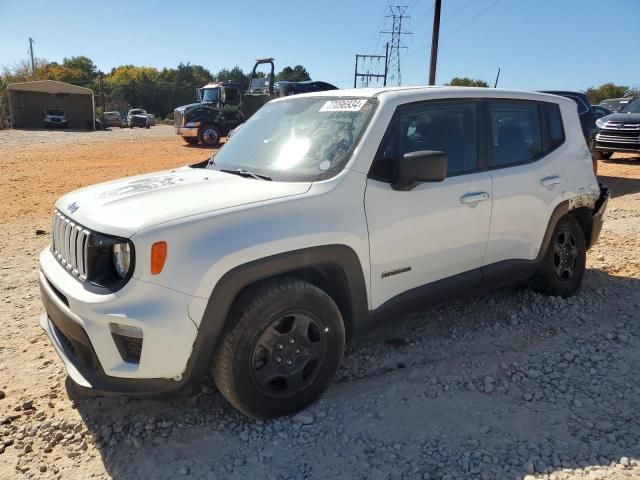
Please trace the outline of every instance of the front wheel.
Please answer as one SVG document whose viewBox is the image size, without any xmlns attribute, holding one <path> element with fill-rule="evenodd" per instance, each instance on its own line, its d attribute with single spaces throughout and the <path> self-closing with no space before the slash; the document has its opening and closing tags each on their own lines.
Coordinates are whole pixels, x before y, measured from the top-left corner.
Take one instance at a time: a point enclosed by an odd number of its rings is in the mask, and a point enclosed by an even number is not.
<svg viewBox="0 0 640 480">
<path fill-rule="evenodd" d="M 555 228 L 548 248 L 539 271 L 532 280 L 533 288 L 546 295 L 568 297 L 573 295 L 579 286 L 584 275 L 586 262 L 586 243 L 584 234 L 576 219 L 569 214 L 559 220 Z"/>
<path fill-rule="evenodd" d="M 214 357 L 212 372 L 216 385 L 225 398 L 236 408 L 247 415 L 258 418 L 271 418 L 295 413 L 315 401 L 328 387 L 337 372 L 344 351 L 345 333 L 341 312 L 328 294 L 312 284 L 294 279 L 287 279 L 263 284 L 244 295 L 230 314 L 230 324 Z"/>
<path fill-rule="evenodd" d="M 215 126 L 211 125 L 204 125 L 199 129 L 198 134 L 198 138 L 199 142 L 206 146 L 214 147 L 219 144 L 220 138 L 220 132 Z"/>
</svg>

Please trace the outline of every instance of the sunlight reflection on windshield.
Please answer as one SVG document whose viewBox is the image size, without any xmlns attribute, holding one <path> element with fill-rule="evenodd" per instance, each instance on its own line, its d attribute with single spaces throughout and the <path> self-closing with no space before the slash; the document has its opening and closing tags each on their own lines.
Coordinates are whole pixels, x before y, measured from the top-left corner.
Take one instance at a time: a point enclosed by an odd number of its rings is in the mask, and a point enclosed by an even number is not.
<svg viewBox="0 0 640 480">
<path fill-rule="evenodd" d="M 288 169 L 301 163 L 308 152 L 310 148 L 310 141 L 308 137 L 301 138 L 293 137 L 286 142 L 281 149 L 277 158 L 273 165 L 273 168 L 280 169 Z"/>
</svg>

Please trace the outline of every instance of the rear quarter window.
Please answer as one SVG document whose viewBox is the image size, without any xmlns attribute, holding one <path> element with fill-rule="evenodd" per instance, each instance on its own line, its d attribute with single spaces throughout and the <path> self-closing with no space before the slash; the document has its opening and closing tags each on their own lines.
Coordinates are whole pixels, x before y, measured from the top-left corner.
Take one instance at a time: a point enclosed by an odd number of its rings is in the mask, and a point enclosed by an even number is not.
<svg viewBox="0 0 640 480">
<path fill-rule="evenodd" d="M 553 149 L 561 145 L 565 140 L 565 135 L 562 118 L 559 106 L 557 104 L 549 103 L 543 103 L 542 106 L 546 123 L 548 138 L 548 150 Z"/>
</svg>

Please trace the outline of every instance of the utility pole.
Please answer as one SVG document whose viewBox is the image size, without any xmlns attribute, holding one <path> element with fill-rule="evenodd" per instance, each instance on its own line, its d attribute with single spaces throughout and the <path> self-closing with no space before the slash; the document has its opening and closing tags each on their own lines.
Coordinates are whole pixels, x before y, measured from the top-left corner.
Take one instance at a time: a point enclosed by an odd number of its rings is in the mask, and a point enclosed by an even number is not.
<svg viewBox="0 0 640 480">
<path fill-rule="evenodd" d="M 435 0 L 434 14 L 433 25 L 432 37 L 431 52 L 429 76 L 429 85 L 435 85 L 436 76 L 436 72 L 438 49 L 439 35 L 441 11 L 441 0 Z"/>
<path fill-rule="evenodd" d="M 29 38 L 29 50 L 31 62 L 32 70 L 32 74 L 35 78 L 36 75 L 35 64 L 34 58 L 33 47 L 34 40 L 30 37 Z"/>
<path fill-rule="evenodd" d="M 383 86 L 387 85 L 388 60 L 389 56 L 389 45 L 387 42 L 386 46 L 385 55 L 356 54 L 355 70 L 354 77 L 354 88 L 356 88 L 358 78 L 361 78 L 361 87 L 368 87 L 371 80 L 383 78 Z M 364 72 L 359 72 L 360 61 L 363 60 L 366 64 L 367 60 L 371 63 L 374 59 L 378 61 L 384 59 L 384 74 L 376 73 L 370 73 L 369 69 Z"/>
<path fill-rule="evenodd" d="M 413 33 L 402 30 L 402 24 L 404 19 L 408 19 L 411 17 L 406 14 L 407 6 L 397 5 L 389 5 L 390 13 L 387 17 L 392 19 L 391 30 L 382 31 L 381 33 L 390 34 L 391 38 L 389 44 L 388 69 L 388 80 L 390 84 L 401 85 L 401 67 L 400 50 L 406 48 L 401 39 L 403 35 L 409 35 Z"/>
<path fill-rule="evenodd" d="M 99 70 L 98 73 L 101 100 L 102 110 L 102 116 L 104 116 L 105 108 L 105 103 L 104 82 L 104 74 L 103 72 Z"/>
</svg>

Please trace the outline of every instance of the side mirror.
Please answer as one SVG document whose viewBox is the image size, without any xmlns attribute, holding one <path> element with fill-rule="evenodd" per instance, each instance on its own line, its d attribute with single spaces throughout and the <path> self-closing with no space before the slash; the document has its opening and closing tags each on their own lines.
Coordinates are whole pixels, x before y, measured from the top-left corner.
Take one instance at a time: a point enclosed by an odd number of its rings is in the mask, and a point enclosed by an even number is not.
<svg viewBox="0 0 640 480">
<path fill-rule="evenodd" d="M 424 150 L 412 152 L 403 155 L 397 162 L 396 174 L 396 178 L 391 187 L 395 190 L 407 191 L 414 188 L 419 184 L 425 182 L 438 182 L 442 181 L 446 178 L 447 170 L 447 154 L 441 151 Z"/>
</svg>

